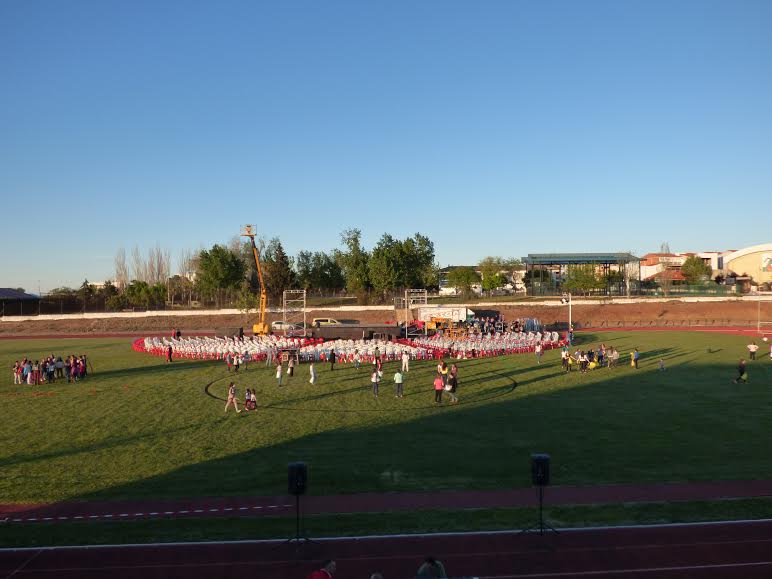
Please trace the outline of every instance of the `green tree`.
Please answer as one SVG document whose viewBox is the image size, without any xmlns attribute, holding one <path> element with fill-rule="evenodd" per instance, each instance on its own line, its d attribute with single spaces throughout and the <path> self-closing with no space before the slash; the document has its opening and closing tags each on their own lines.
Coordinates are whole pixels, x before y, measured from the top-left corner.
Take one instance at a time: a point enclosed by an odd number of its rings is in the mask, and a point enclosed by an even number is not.
<svg viewBox="0 0 772 579">
<path fill-rule="evenodd" d="M 216 244 L 209 250 L 202 250 L 199 254 L 196 273 L 196 287 L 202 294 L 214 299 L 218 307 L 225 294 L 238 288 L 245 276 L 245 266 L 240 256 L 222 245 Z"/>
<path fill-rule="evenodd" d="M 401 243 L 388 234 L 384 234 L 373 249 L 368 262 L 368 271 L 370 282 L 374 290 L 379 291 L 385 298 L 386 292 L 391 291 L 398 287 L 404 282 L 406 261 L 403 248 Z"/>
<path fill-rule="evenodd" d="M 709 265 L 705 264 L 703 260 L 697 256 L 691 256 L 686 259 L 681 267 L 681 272 L 689 285 L 694 285 L 710 279 L 712 275 L 712 269 Z"/>
<path fill-rule="evenodd" d="M 439 278 L 439 267 L 435 262 L 435 252 L 433 243 L 427 236 L 417 233 L 411 238 L 406 238 L 402 244 L 402 251 L 404 263 L 403 268 L 403 278 L 398 287 L 411 288 L 425 288 L 438 286 Z"/>
<path fill-rule="evenodd" d="M 130 304 L 125 294 L 125 293 L 114 295 L 106 299 L 105 306 L 107 310 L 112 311 L 121 311 L 128 308 Z"/>
<path fill-rule="evenodd" d="M 84 304 L 84 309 L 92 301 L 96 293 L 96 289 L 94 285 L 90 284 L 86 278 L 83 283 L 80 287 L 80 296 Z"/>
<path fill-rule="evenodd" d="M 605 285 L 605 280 L 597 274 L 596 268 L 591 264 L 583 264 L 579 265 L 569 265 L 566 273 L 566 277 L 563 283 L 563 288 L 571 292 L 580 293 L 587 293 L 594 289 L 602 289 Z"/>
<path fill-rule="evenodd" d="M 263 265 L 263 275 L 266 286 L 266 291 L 270 297 L 276 300 L 281 298 L 284 290 L 294 287 L 295 279 L 291 258 L 287 255 L 279 239 L 274 237 L 269 242 L 265 250 L 265 257 Z"/>
<path fill-rule="evenodd" d="M 412 237 L 400 241 L 385 233 L 373 250 L 368 263 L 368 269 L 372 287 L 384 295 L 388 292 L 404 288 L 425 288 L 432 285 L 437 285 L 438 275 L 438 268 L 434 262 L 434 245 L 428 237 L 417 233 Z"/>
<path fill-rule="evenodd" d="M 111 280 L 106 280 L 102 287 L 98 289 L 96 293 L 102 299 L 107 299 L 118 294 L 118 290 Z"/>
<path fill-rule="evenodd" d="M 295 261 L 296 282 L 300 287 L 309 291 L 314 290 L 320 292 L 327 290 L 338 290 L 345 287 L 345 279 L 339 265 L 331 255 L 322 251 L 316 252 L 300 251 Z"/>
<path fill-rule="evenodd" d="M 522 269 L 522 263 L 518 260 L 514 258 L 506 258 L 494 256 L 487 256 L 478 263 L 478 271 L 480 272 L 482 280 L 482 289 L 489 292 L 504 286 L 514 277 L 514 272 L 519 269 Z"/>
<path fill-rule="evenodd" d="M 500 257 L 487 256 L 478 263 L 478 270 L 481 276 L 481 284 L 484 291 L 490 292 L 506 284 L 507 280 L 506 275 L 501 273 L 505 269 L 504 264 L 504 260 Z"/>
<path fill-rule="evenodd" d="M 258 311 L 259 306 L 259 296 L 250 286 L 249 281 L 244 280 L 236 296 L 236 307 L 245 314 Z"/>
<path fill-rule="evenodd" d="M 480 277 L 473 267 L 463 266 L 451 269 L 447 275 L 447 279 L 448 285 L 461 291 L 464 297 L 469 297 L 472 293 L 472 286 L 476 284 L 480 283 Z"/>
<path fill-rule="evenodd" d="M 150 308 L 151 297 L 149 285 L 146 282 L 138 280 L 133 280 L 125 289 L 124 294 L 127 304 L 133 307 Z"/>
<path fill-rule="evenodd" d="M 341 234 L 341 241 L 345 249 L 335 251 L 335 259 L 341 269 L 345 278 L 346 288 L 349 292 L 362 294 L 370 288 L 370 282 L 368 270 L 369 253 L 361 246 L 361 231 L 358 229 L 346 229 Z"/>
</svg>

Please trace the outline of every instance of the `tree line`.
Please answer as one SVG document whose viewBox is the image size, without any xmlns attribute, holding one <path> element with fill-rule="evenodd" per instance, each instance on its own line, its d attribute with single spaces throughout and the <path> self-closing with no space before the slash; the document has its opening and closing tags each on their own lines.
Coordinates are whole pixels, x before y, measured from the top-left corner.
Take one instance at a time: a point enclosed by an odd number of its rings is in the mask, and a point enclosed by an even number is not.
<svg viewBox="0 0 772 579">
<path fill-rule="evenodd" d="M 177 273 L 171 274 L 173 267 L 170 251 L 156 245 L 143 253 L 137 246 L 129 253 L 122 247 L 116 252 L 114 278 L 102 284 L 90 284 L 87 279 L 79 288 L 58 288 L 48 293 L 48 298 L 81 302 L 86 310 L 101 304 L 106 310 L 117 311 L 136 308 L 148 309 L 203 304 L 217 307 L 234 306 L 244 310 L 255 309 L 259 300 L 260 283 L 250 242 L 235 236 L 230 242 L 215 244 L 208 248 L 181 251 L 176 264 Z M 345 294 L 355 296 L 363 303 L 389 300 L 394 293 L 405 288 L 436 288 L 439 282 L 439 267 L 435 262 L 434 243 L 420 232 L 401 240 L 385 232 L 372 248 L 364 248 L 360 229 L 347 229 L 340 234 L 341 246 L 330 251 L 301 251 L 294 257 L 287 254 L 280 239 L 255 239 L 269 304 L 279 305 L 285 289 L 304 289 L 311 295 Z"/>
</svg>

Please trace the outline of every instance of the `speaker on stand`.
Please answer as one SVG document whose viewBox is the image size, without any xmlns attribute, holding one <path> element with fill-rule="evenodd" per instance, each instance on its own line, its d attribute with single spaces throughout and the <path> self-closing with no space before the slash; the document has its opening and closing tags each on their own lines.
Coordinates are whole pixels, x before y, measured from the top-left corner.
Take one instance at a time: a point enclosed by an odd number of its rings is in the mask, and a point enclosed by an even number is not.
<svg viewBox="0 0 772 579">
<path fill-rule="evenodd" d="M 545 453 L 535 453 L 531 455 L 531 472 L 532 484 L 537 487 L 538 491 L 539 515 L 538 522 L 531 526 L 521 531 L 521 533 L 536 532 L 538 529 L 539 535 L 544 535 L 545 528 L 557 534 L 559 532 L 544 521 L 543 511 L 544 495 L 544 488 L 550 484 L 550 455 Z"/>
<path fill-rule="evenodd" d="M 284 544 L 294 544 L 297 546 L 302 546 L 308 543 L 315 543 L 310 538 L 301 535 L 301 518 L 300 497 L 306 493 L 308 480 L 308 471 L 306 462 L 293 462 L 288 464 L 288 493 L 295 496 L 296 528 L 295 537 L 288 539 Z"/>
</svg>

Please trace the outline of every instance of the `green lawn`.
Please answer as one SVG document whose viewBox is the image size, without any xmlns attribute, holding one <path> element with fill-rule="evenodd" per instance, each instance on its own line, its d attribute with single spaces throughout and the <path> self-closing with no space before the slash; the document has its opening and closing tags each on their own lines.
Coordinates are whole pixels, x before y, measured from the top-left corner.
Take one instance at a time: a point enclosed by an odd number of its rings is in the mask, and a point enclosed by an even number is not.
<svg viewBox="0 0 772 579">
<path fill-rule="evenodd" d="M 286 493 L 286 463 L 300 459 L 310 463 L 309 492 L 315 494 L 431 489 L 496 488 L 529 485 L 529 454 L 537 450 L 551 453 L 554 485 L 665 481 L 772 478 L 771 428 L 772 364 L 768 357 L 749 363 L 749 385 L 731 384 L 749 338 L 699 333 L 639 332 L 581 335 L 586 344 L 615 344 L 625 356 L 635 345 L 644 353 L 639 371 L 624 364 L 615 369 L 563 375 L 556 352 L 548 352 L 540 367 L 531 354 L 460 362 L 460 405 L 434 406 L 431 380 L 434 363 L 415 364 L 407 379 L 405 399 L 395 399 L 390 381 L 384 381 L 378 401 L 370 395 L 367 371 L 344 368 L 332 372 L 320 367 L 318 385 L 310 386 L 304 364 L 286 388 L 278 389 L 272 373 L 260 364 L 237 376 L 240 397 L 246 386 L 256 387 L 261 408 L 257 414 L 223 414 L 224 403 L 204 393 L 207 383 L 213 396 L 224 397 L 229 377 L 223 364 L 180 361 L 168 366 L 160 359 L 133 352 L 127 339 L 0 340 L 0 360 L 8 371 L 0 390 L 0 503 L 266 494 Z M 88 353 L 97 373 L 82 383 L 34 387 L 12 385 L 10 368 L 16 358 L 49 354 Z M 656 371 L 659 357 L 666 361 L 666 372 Z M 387 378 L 395 367 L 386 365 Z"/>
</svg>

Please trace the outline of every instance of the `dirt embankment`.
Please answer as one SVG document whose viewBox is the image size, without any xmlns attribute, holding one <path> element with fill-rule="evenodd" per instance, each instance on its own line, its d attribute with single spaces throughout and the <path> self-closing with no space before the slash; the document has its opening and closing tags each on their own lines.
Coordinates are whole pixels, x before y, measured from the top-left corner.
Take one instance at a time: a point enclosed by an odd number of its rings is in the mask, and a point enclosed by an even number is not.
<svg viewBox="0 0 772 579">
<path fill-rule="evenodd" d="M 754 301 L 740 301 L 689 303 L 674 302 L 574 305 L 572 315 L 577 327 L 671 326 L 688 325 L 727 326 L 755 326 L 760 305 Z M 253 315 L 236 314 L 232 315 L 177 316 L 173 317 L 164 316 L 137 318 L 116 318 L 86 319 L 75 317 L 64 320 L 41 320 L 0 323 L 0 334 L 11 335 L 87 334 L 120 333 L 139 335 L 150 333 L 170 334 L 173 328 L 179 328 L 185 333 L 208 331 L 222 333 L 243 327 L 248 333 L 255 319 Z M 510 304 L 502 304 L 492 308 L 472 308 L 481 313 L 495 310 L 502 313 L 507 320 L 523 317 L 536 317 L 546 324 L 568 321 L 568 306 L 534 306 Z M 395 322 L 396 317 L 392 310 L 364 310 L 346 312 L 322 310 L 308 311 L 307 316 L 308 323 L 315 317 L 326 317 L 363 323 Z M 772 321 L 772 301 L 760 303 L 761 320 Z M 280 318 L 277 314 L 268 316 L 269 322 Z"/>
<path fill-rule="evenodd" d="M 57 320 L 37 320 L 18 322 L 3 321 L 0 325 L 0 335 L 19 335 L 92 334 L 125 333 L 138 336 L 148 334 L 171 334 L 173 328 L 179 328 L 185 335 L 196 331 L 222 333 L 237 331 L 241 327 L 247 333 L 251 333 L 251 328 L 256 320 L 256 315 L 229 314 L 227 315 L 203 315 L 157 316 L 133 318 L 113 318 L 85 319 L 74 314 L 71 319 Z M 314 318 L 332 318 L 341 321 L 357 321 L 363 323 L 371 323 L 396 322 L 394 311 L 337 311 L 315 310 L 307 312 L 307 324 Z M 282 316 L 269 314 L 267 318 L 269 323 L 275 320 L 280 320 Z"/>
<path fill-rule="evenodd" d="M 578 327 L 668 326 L 691 325 L 722 326 L 756 326 L 759 304 L 754 301 L 704 302 L 690 303 L 673 301 L 672 302 L 576 305 L 572 305 L 572 319 Z M 499 308 L 507 320 L 517 317 L 536 317 L 546 324 L 558 322 L 566 322 L 568 318 L 568 306 L 540 306 Z M 761 320 L 772 321 L 772 302 L 761 302 Z"/>
</svg>

